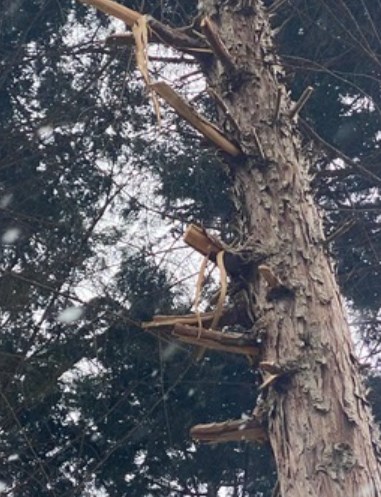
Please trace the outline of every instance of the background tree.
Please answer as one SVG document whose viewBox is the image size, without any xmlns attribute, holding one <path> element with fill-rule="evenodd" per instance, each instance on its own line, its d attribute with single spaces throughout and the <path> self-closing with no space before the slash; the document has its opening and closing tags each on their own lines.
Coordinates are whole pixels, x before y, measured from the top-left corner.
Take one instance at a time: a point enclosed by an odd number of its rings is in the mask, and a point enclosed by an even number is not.
<svg viewBox="0 0 381 497">
<path fill-rule="evenodd" d="M 4 133 L 1 154 L 3 261 L 1 285 L 3 321 L 1 336 L 2 370 L 3 479 L 20 494 L 86 493 L 94 483 L 111 494 L 148 491 L 171 495 L 187 492 L 196 495 L 225 485 L 252 496 L 271 487 L 266 471 L 255 473 L 259 459 L 256 448 L 194 447 L 189 443 L 187 430 L 194 422 L 237 417 L 253 407 L 252 378 L 245 364 L 211 358 L 184 374 L 184 353 L 160 343 L 148 361 L 155 340 L 138 332 L 135 320 L 147 319 L 152 312 L 187 308 L 190 301 L 176 293 L 171 268 L 165 274 L 154 265 L 169 258 L 154 255 L 153 244 L 163 237 L 136 235 L 137 222 L 153 214 L 149 226 L 158 226 L 153 210 L 176 221 L 171 235 L 175 240 L 187 221 L 194 220 L 219 230 L 223 239 L 232 240 L 232 204 L 227 201 L 229 178 L 221 171 L 220 160 L 212 150 L 201 153 L 198 136 L 174 116 L 168 116 L 168 142 L 145 131 L 155 120 L 138 79 L 132 51 L 106 47 L 98 41 L 109 31 L 107 19 L 78 5 L 30 2 L 19 2 L 21 15 L 10 7 L 2 13 L 2 121 Z M 314 186 L 322 206 L 326 208 L 327 231 L 332 237 L 343 289 L 367 325 L 360 326 L 368 343 L 377 350 L 377 280 L 378 250 L 377 141 L 378 119 L 376 86 L 378 41 L 372 26 L 376 15 L 366 3 L 360 16 L 358 3 L 305 5 L 301 2 L 291 8 L 286 3 L 278 9 L 279 40 L 296 96 L 312 81 L 315 91 L 303 113 L 306 123 L 323 138 L 316 163 Z M 179 25 L 190 24 L 196 5 L 182 6 L 174 2 L 151 4 L 154 17 Z M 80 318 L 70 322 L 75 314 L 61 314 L 65 309 L 83 304 L 89 299 L 77 290 L 90 284 L 92 301 Z M 136 175 L 155 178 L 150 190 L 161 196 L 152 201 L 138 190 Z M 201 94 L 195 99 L 199 108 L 215 116 L 213 105 Z M 107 254 L 118 240 L 115 265 L 110 272 Z M 353 38 L 353 17 L 363 34 L 360 45 Z M 360 129 L 366 138 L 353 142 L 352 128 Z M 332 38 L 331 51 L 317 48 Z M 307 128 L 305 148 L 309 151 L 311 131 Z M 212 458 L 220 464 L 211 468 L 205 462 Z M 152 293 L 162 299 L 152 308 Z M 372 56 L 358 56 L 364 46 Z M 144 243 L 146 257 L 136 256 Z M 337 167 L 332 169 L 332 159 L 342 158 Z M 173 122 L 179 132 L 174 141 Z M 322 18 L 330 29 L 320 28 Z M 333 57 L 345 51 L 348 57 Z M 229 380 L 239 384 L 227 388 Z"/>
</svg>

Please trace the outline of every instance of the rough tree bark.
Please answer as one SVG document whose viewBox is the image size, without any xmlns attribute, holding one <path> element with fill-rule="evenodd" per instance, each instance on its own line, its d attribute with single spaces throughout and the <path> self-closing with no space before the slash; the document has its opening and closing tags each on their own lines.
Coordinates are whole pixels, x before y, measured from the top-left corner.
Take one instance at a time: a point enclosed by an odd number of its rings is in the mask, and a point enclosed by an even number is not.
<svg viewBox="0 0 381 497">
<path fill-rule="evenodd" d="M 309 192 L 308 170 L 310 165 L 304 156 L 297 130 L 297 111 L 288 97 L 283 82 L 283 73 L 275 54 L 269 16 L 260 0 L 211 0 L 202 2 L 203 14 L 207 15 L 226 49 L 224 57 L 208 58 L 203 67 L 212 92 L 220 103 L 220 123 L 229 138 L 239 144 L 244 154 L 243 161 L 233 157 L 227 158 L 233 178 L 235 199 L 241 220 L 239 229 L 246 247 L 253 243 L 262 244 L 268 254 L 266 264 L 289 291 L 270 292 L 268 284 L 259 271 L 253 271 L 249 279 L 255 317 L 266 321 L 267 331 L 263 361 L 276 363 L 281 370 L 294 372 L 275 382 L 264 392 L 270 441 L 275 457 L 282 497 L 381 497 L 381 472 L 378 457 L 378 437 L 373 426 L 353 352 L 350 334 L 337 285 L 325 251 L 320 217 Z"/>
</svg>

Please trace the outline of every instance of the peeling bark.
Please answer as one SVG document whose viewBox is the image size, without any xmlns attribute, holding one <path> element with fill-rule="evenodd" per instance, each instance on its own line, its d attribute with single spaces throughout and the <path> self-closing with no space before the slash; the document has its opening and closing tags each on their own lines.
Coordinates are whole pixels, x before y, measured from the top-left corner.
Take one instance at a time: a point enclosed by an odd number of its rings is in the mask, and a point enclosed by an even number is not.
<svg viewBox="0 0 381 497">
<path fill-rule="evenodd" d="M 264 319 L 269 323 L 263 358 L 265 362 L 298 364 L 298 369 L 280 389 L 275 382 L 267 391 L 269 437 L 277 465 L 281 497 L 375 497 L 381 495 L 381 469 L 377 458 L 378 438 L 368 408 L 352 348 L 350 333 L 334 276 L 325 249 L 320 216 L 309 193 L 308 163 L 303 154 L 295 120 L 291 118 L 294 105 L 288 98 L 286 89 L 282 83 L 283 73 L 274 50 L 268 16 L 260 0 L 215 0 L 204 3 L 217 35 L 228 52 L 235 70 L 227 71 L 226 65 L 216 58 L 204 68 L 211 89 L 230 116 L 220 110 L 219 124 L 231 141 L 239 143 L 247 158 L 244 162 L 226 157 L 234 179 L 234 196 L 239 214 L 239 228 L 243 242 L 271 245 L 273 249 L 266 260 L 266 266 L 290 293 L 280 293 L 269 299 L 269 284 L 259 271 L 252 274 L 249 281 L 254 297 L 252 304 L 257 318 Z M 232 118 L 236 124 L 233 130 L 228 123 Z"/>
</svg>

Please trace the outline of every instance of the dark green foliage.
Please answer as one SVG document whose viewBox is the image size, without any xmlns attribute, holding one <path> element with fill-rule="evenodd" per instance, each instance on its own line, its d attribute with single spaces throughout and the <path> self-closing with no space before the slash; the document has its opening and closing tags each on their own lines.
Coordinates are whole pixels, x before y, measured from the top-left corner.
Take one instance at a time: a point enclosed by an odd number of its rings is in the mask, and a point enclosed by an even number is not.
<svg viewBox="0 0 381 497">
<path fill-rule="evenodd" d="M 206 358 L 201 366 L 192 364 L 189 350 L 157 339 L 138 327 L 140 320 L 150 320 L 154 314 L 188 312 L 190 296 L 183 295 L 184 287 L 174 284 L 150 240 L 136 234 L 141 213 L 151 209 L 148 191 L 154 191 L 160 216 L 179 221 L 172 229 L 175 234 L 191 220 L 219 230 L 222 238 L 231 236 L 234 211 L 229 195 L 229 177 L 218 154 L 177 118 L 167 112 L 160 135 L 153 131 L 156 121 L 149 100 L 136 74 L 133 51 L 110 48 L 99 43 L 109 32 L 109 18 L 73 1 L 13 0 L 0 13 L 0 252 L 0 296 L 2 316 L 0 338 L 0 407 L 1 437 L 0 480 L 7 484 L 15 497 L 94 495 L 94 486 L 112 496 L 143 496 L 215 495 L 223 485 L 247 497 L 270 496 L 275 477 L 268 448 L 231 444 L 219 446 L 194 446 L 189 439 L 189 427 L 200 422 L 222 421 L 251 413 L 256 397 L 255 378 L 245 362 L 220 355 Z M 327 142 L 380 177 L 378 142 L 379 120 L 379 42 L 361 2 L 299 2 L 284 3 L 275 21 L 284 25 L 278 38 L 295 99 L 309 83 L 316 89 L 302 115 Z M 336 257 L 339 277 L 345 294 L 368 321 L 362 329 L 368 347 L 378 342 L 378 321 L 374 319 L 381 304 L 379 285 L 379 201 L 377 181 L 348 161 L 343 168 L 332 170 L 330 163 L 339 153 L 321 148 L 316 161 L 314 186 L 319 203 L 326 209 L 326 230 L 331 235 L 347 221 L 354 221 L 330 246 Z M 196 2 L 156 1 L 147 3 L 150 15 L 176 26 L 189 25 L 196 14 Z M 201 93 L 194 101 L 200 110 L 214 120 L 214 107 Z M 80 316 L 72 322 L 59 319 L 65 309 L 80 306 Z M 347 4 L 364 35 L 360 34 L 350 18 L 343 15 Z M 376 27 L 379 13 L 370 0 L 367 4 Z M 122 2 L 139 11 L 142 2 Z M 92 298 L 80 297 L 90 285 Z M 139 186 L 144 199 L 135 194 L 136 182 Z"/>
</svg>

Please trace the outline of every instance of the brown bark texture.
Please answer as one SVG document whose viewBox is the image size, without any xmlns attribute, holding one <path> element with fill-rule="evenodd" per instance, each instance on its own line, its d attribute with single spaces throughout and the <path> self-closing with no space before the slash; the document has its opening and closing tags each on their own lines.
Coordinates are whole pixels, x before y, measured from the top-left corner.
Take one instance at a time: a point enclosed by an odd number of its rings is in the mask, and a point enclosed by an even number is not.
<svg viewBox="0 0 381 497">
<path fill-rule="evenodd" d="M 283 83 L 284 75 L 275 53 L 269 17 L 260 0 L 214 0 L 203 2 L 205 13 L 212 22 L 234 65 L 229 67 L 217 55 L 204 60 L 204 69 L 211 90 L 225 106 L 220 111 L 219 124 L 230 140 L 239 144 L 246 158 L 225 157 L 234 180 L 234 195 L 239 213 L 239 230 L 244 248 L 260 244 L 268 255 L 265 263 L 289 291 L 270 296 L 268 283 L 258 270 L 247 275 L 254 315 L 268 324 L 262 360 L 277 364 L 293 373 L 273 384 L 265 391 L 263 401 L 266 405 L 269 436 L 277 466 L 281 497 L 381 497 L 381 473 L 378 455 L 378 435 L 370 414 L 353 352 L 350 333 L 337 285 L 325 250 L 321 219 L 310 194 L 308 172 L 310 165 L 303 154 L 295 116 L 289 114 L 293 107 Z"/>
</svg>

